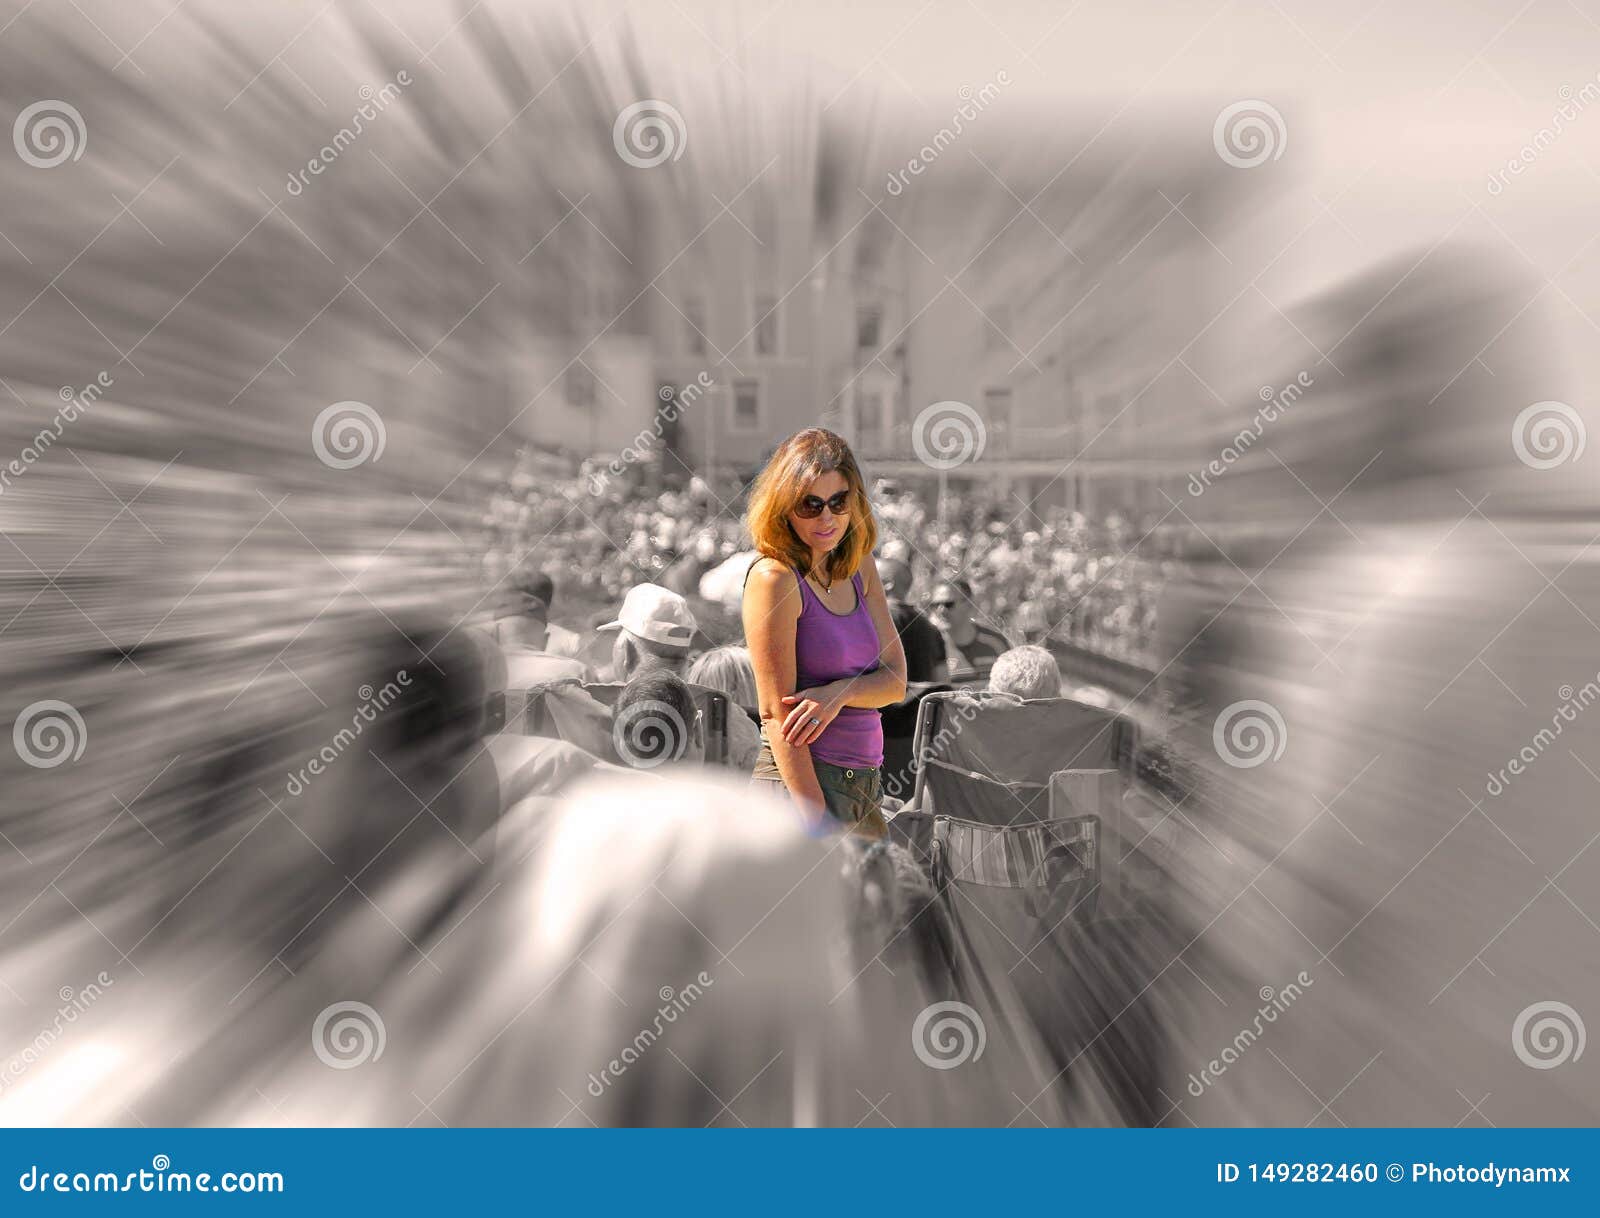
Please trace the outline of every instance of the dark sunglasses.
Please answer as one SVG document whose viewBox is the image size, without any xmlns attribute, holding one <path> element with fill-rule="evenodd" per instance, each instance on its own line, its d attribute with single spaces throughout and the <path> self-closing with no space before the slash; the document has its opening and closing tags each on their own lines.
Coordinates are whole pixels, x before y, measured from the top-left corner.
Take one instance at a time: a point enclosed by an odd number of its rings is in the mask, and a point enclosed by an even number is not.
<svg viewBox="0 0 1600 1218">
<path fill-rule="evenodd" d="M 818 496 L 809 494 L 802 498 L 793 511 L 803 519 L 813 519 L 819 517 L 825 505 L 833 515 L 845 515 L 850 498 L 849 489 L 837 493 L 825 501 Z"/>
<path fill-rule="evenodd" d="M 955 601 L 942 600 L 932 602 L 930 607 L 936 609 L 950 609 L 955 607 Z"/>
</svg>

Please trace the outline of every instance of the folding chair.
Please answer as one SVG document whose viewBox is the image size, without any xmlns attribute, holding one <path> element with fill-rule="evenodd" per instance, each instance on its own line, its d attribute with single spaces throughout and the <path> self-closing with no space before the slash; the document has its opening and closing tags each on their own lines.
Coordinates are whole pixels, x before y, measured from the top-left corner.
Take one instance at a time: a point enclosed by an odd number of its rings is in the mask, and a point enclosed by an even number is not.
<svg viewBox="0 0 1600 1218">
<path fill-rule="evenodd" d="M 1130 718 L 1068 699 L 1024 700 L 1001 694 L 958 691 L 928 693 L 920 703 L 913 748 L 917 779 L 910 806 L 920 811 L 999 825 L 1046 818 L 1050 775 L 1061 769 L 1113 769 L 1131 775 L 1137 747 L 1137 727 Z"/>
<path fill-rule="evenodd" d="M 722 691 L 691 683 L 685 683 L 700 715 L 705 741 L 705 762 L 711 765 L 724 765 L 728 763 L 729 749 L 728 718 L 730 711 L 730 701 L 727 694 Z M 626 685 L 618 683 L 595 683 L 583 685 L 584 691 L 608 708 L 613 709 Z"/>
</svg>

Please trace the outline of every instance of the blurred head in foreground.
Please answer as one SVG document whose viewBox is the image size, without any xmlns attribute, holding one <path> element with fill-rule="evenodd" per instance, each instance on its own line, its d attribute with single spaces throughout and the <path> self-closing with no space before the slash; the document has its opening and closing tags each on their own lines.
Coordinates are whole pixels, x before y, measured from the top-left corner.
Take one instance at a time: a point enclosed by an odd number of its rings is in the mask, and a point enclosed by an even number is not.
<svg viewBox="0 0 1600 1218">
<path fill-rule="evenodd" d="M 314 1060 L 302 1028 L 286 1029 L 285 1051 L 297 1071 L 274 1086 L 290 1099 L 254 1118 L 277 1122 L 587 1125 L 748 1126 L 895 1124 L 1005 1124 L 1032 1109 L 1060 1122 L 1053 1068 L 1041 1064 L 1033 1037 L 985 1004 L 955 1008 L 953 994 L 925 992 L 914 969 L 876 963 L 872 955 L 900 917 L 891 857 L 856 843 L 807 837 L 787 803 L 752 791 L 745 781 L 686 774 L 649 782 L 627 774 L 589 780 L 534 810 L 543 823 L 525 866 L 501 881 L 443 942 L 418 944 L 441 969 L 400 970 L 370 1003 L 385 1025 L 388 1052 L 355 1070 L 331 1072 Z M 964 1055 L 960 1070 L 942 1068 L 949 1054 Z"/>
</svg>

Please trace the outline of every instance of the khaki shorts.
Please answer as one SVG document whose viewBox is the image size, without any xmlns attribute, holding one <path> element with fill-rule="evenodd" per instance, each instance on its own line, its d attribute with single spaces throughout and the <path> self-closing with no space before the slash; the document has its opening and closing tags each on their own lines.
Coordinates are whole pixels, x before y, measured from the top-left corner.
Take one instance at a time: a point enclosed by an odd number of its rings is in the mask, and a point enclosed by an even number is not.
<svg viewBox="0 0 1600 1218">
<path fill-rule="evenodd" d="M 887 826 L 882 811 L 882 787 L 881 770 L 876 767 L 843 767 L 813 759 L 813 765 L 827 810 L 833 818 L 860 836 L 877 839 L 887 836 Z M 781 790 L 783 786 L 782 777 L 763 734 L 761 746 L 752 775 L 752 781 L 773 784 Z"/>
</svg>

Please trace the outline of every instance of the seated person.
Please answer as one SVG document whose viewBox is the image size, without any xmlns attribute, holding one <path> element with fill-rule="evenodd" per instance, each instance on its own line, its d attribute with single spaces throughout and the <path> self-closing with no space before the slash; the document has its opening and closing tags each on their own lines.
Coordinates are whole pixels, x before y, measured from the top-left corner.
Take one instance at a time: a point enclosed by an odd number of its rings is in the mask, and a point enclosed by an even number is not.
<svg viewBox="0 0 1600 1218">
<path fill-rule="evenodd" d="M 988 688 L 993 692 L 1012 694 L 1027 700 L 1036 699 L 1058 698 L 1062 696 L 1062 681 L 1058 666 L 1052 654 L 1042 646 L 1024 645 L 1005 651 L 994 662 L 990 675 Z"/>
<path fill-rule="evenodd" d="M 580 654 L 580 635 L 548 621 L 548 614 L 555 592 L 553 579 L 526 561 L 508 579 L 512 603 L 509 612 L 493 621 L 492 632 L 497 642 L 508 648 L 518 648 L 550 655 L 576 657 Z"/>
<path fill-rule="evenodd" d="M 657 584 L 643 583 L 631 588 L 626 595 L 616 619 L 598 627 L 600 632 L 618 632 L 613 646 L 611 682 L 625 684 L 641 671 L 658 670 L 670 672 L 682 678 L 686 671 L 697 626 L 696 618 L 684 597 Z"/>
<path fill-rule="evenodd" d="M 503 812 L 528 796 L 554 794 L 593 770 L 614 770 L 618 768 L 574 744 L 559 739 L 501 733 L 484 738 L 484 750 L 492 761 L 499 781 L 500 807 Z"/>
<path fill-rule="evenodd" d="M 632 769 L 651 769 L 664 764 L 703 764 L 705 753 L 704 734 L 699 712 L 685 682 L 673 672 L 651 668 L 633 677 L 622 691 L 613 710 L 612 743 L 619 758 Z"/>
<path fill-rule="evenodd" d="M 970 585 L 965 579 L 955 578 L 942 581 L 936 586 L 929 602 L 930 618 L 943 636 L 950 681 L 959 684 L 986 681 L 996 659 L 1012 645 L 1001 632 L 978 620 L 978 612 Z"/>
<path fill-rule="evenodd" d="M 753 770 L 760 747 L 760 733 L 756 718 L 751 712 L 757 704 L 754 674 L 748 650 L 741 646 L 723 646 L 704 653 L 690 665 L 687 677 L 689 683 L 721 691 L 728 695 L 728 765 L 748 773 Z"/>
</svg>

